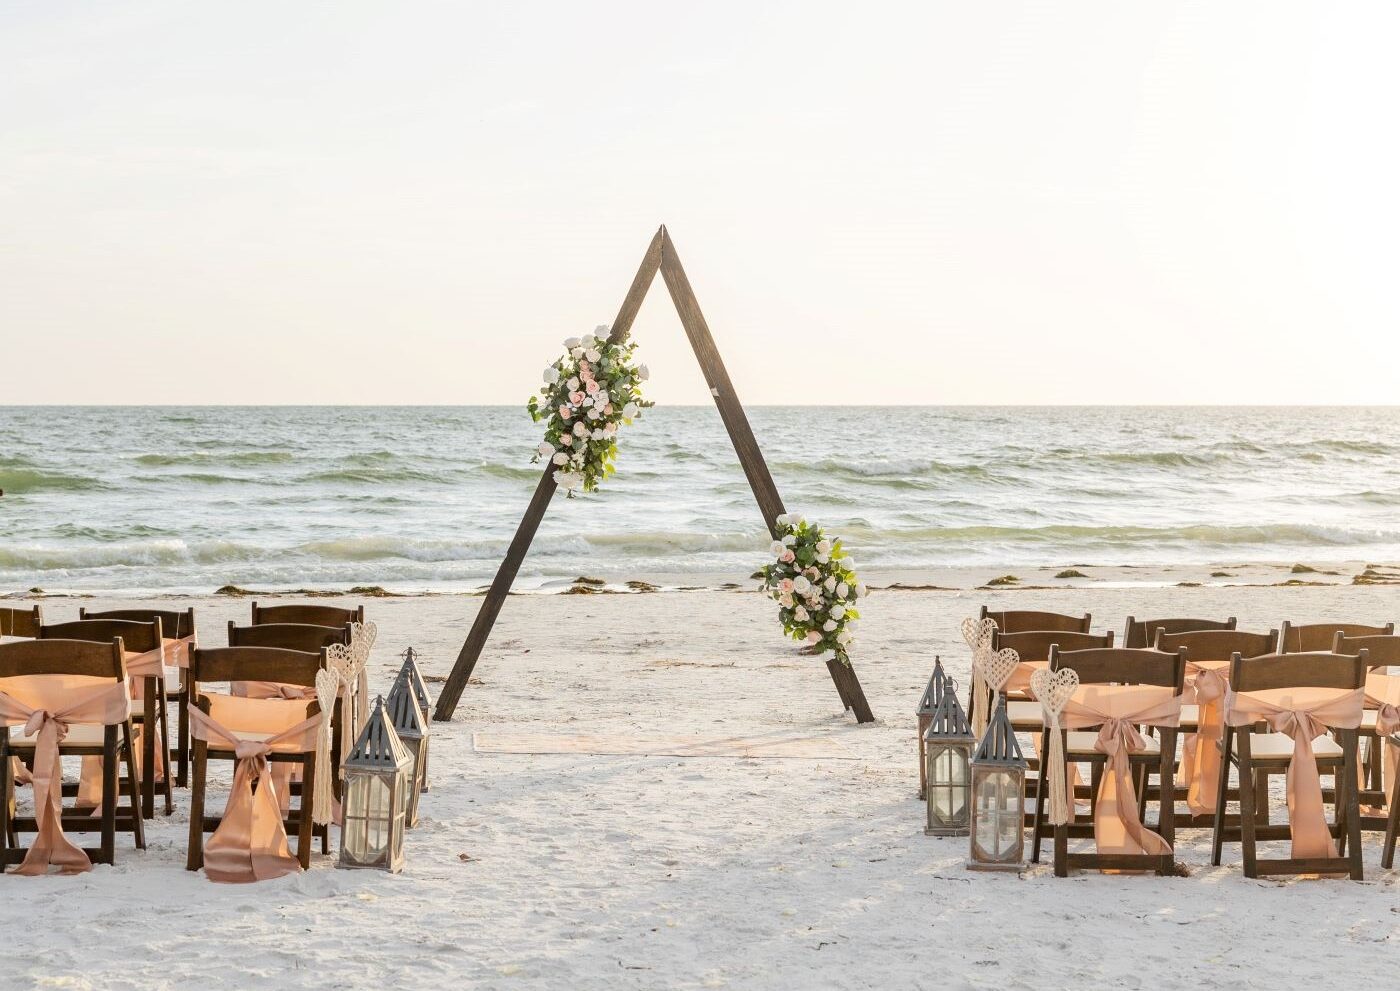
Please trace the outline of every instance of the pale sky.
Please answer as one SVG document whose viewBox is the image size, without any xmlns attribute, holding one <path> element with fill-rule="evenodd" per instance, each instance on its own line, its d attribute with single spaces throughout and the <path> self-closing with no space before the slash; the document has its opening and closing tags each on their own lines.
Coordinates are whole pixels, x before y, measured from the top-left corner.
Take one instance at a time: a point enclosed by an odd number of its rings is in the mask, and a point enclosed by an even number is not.
<svg viewBox="0 0 1400 991">
<path fill-rule="evenodd" d="M 656 225 L 667 224 L 743 400 L 751 403 L 1400 402 L 1400 132 L 1395 128 L 1400 15 L 1392 5 L 1210 2 L 610 3 L 259 3 L 6 3 L 0 14 L 0 403 L 523 403 L 564 338 L 611 321 Z M 709 401 L 659 278 L 634 330 L 661 403 Z"/>
</svg>

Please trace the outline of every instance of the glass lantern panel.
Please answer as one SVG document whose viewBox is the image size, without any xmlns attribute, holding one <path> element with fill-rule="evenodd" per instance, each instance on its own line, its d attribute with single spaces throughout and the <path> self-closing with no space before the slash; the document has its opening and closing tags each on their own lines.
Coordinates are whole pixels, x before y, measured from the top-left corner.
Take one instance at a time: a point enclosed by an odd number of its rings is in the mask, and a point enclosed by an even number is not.
<svg viewBox="0 0 1400 991">
<path fill-rule="evenodd" d="M 1007 771 L 994 771 L 982 777 L 976 788 L 976 817 L 974 841 L 982 858 L 991 861 L 1003 861 L 1019 858 L 1023 836 L 1023 802 L 1019 777 Z"/>
<path fill-rule="evenodd" d="M 376 859 L 382 857 L 388 845 L 390 793 L 389 783 L 382 777 L 375 775 L 369 779 L 368 800 L 369 813 L 367 824 L 366 857 Z"/>
</svg>

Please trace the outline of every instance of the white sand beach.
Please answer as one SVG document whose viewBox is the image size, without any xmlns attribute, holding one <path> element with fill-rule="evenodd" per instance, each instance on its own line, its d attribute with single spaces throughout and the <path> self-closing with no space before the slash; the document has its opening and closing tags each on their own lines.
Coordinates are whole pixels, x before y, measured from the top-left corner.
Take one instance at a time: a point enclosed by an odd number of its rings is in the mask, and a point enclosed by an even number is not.
<svg viewBox="0 0 1400 991">
<path fill-rule="evenodd" d="M 1234 849 L 1213 869 L 1205 831 L 1178 833 L 1177 853 L 1190 877 L 1052 876 L 1047 863 L 1007 877 L 965 871 L 966 839 L 925 838 L 917 790 L 913 711 L 937 651 L 961 683 L 969 661 L 956 624 L 982 604 L 1094 613 L 1095 628 L 1120 628 L 1125 614 L 1237 615 L 1242 629 L 1273 628 L 1283 619 L 1396 618 L 1400 588 L 1342 586 L 921 592 L 884 590 L 869 598 L 855 662 L 879 722 L 862 728 L 841 712 L 825 669 L 775 634 L 771 602 L 747 592 L 511 597 L 453 722 L 433 724 L 432 782 L 400 876 L 337 870 L 333 858 L 315 857 L 311 872 L 250 886 L 218 885 L 183 870 L 187 822 L 182 792 L 175 816 L 155 820 L 145 854 L 119 837 L 118 864 L 77 877 L 1 878 L 0 926 L 25 938 L 5 940 L 0 959 L 9 986 L 108 989 L 398 986 L 420 988 L 959 988 L 1212 987 L 1273 988 L 1310 981 L 1374 983 L 1393 966 L 1400 938 L 1400 872 L 1379 869 L 1377 834 L 1366 837 L 1366 880 L 1246 880 Z M 473 733 L 509 733 L 605 737 L 733 737 L 829 741 L 831 755 L 817 759 L 484 754 L 473 751 Z M 479 598 L 448 596 L 370 601 L 381 634 L 371 664 L 372 687 L 386 689 L 399 648 L 416 645 L 430 677 L 447 673 Z M 195 599 L 205 643 L 222 644 L 224 622 L 247 617 L 247 600 Z M 51 598 L 44 609 L 56 617 L 77 604 Z"/>
</svg>

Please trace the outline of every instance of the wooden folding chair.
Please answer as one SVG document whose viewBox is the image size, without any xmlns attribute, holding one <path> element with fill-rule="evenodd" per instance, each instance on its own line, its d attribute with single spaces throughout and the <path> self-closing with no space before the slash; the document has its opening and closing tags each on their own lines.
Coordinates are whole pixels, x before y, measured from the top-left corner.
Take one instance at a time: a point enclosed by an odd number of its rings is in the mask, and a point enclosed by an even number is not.
<svg viewBox="0 0 1400 991">
<path fill-rule="evenodd" d="M 144 826 L 140 812 L 138 774 L 132 755 L 132 726 L 129 718 L 109 725 L 73 723 L 58 748 L 59 756 L 101 757 L 103 768 L 98 816 L 90 815 L 90 809 L 64 809 L 59 816 L 66 832 L 100 832 L 100 847 L 83 850 L 92 861 L 114 864 L 115 835 L 119 830 L 132 832 L 136 848 L 145 849 Z M 121 685 L 126 679 L 121 639 L 100 643 L 54 639 L 0 643 L 0 690 L 32 707 L 58 711 L 76 688 L 98 685 L 105 681 Z M 38 816 L 17 817 L 12 757 L 33 763 L 38 737 L 26 735 L 24 726 L 0 727 L 0 831 L 0 869 L 23 861 L 29 850 L 19 844 L 19 834 L 38 832 Z M 118 815 L 119 789 L 124 787 L 129 807 L 125 816 Z"/>
<path fill-rule="evenodd" d="M 979 619 L 992 618 L 1002 633 L 1016 633 L 1032 631 L 1054 631 L 1084 633 L 1089 633 L 1091 617 L 1088 613 L 1078 616 L 1048 612 L 1021 610 L 989 611 L 985 605 L 980 608 Z"/>
<path fill-rule="evenodd" d="M 35 638 L 39 627 L 42 625 L 42 613 L 41 606 L 37 604 L 29 608 L 0 607 L 0 640 L 7 638 Z"/>
<path fill-rule="evenodd" d="M 1148 648 L 1095 648 L 1064 652 L 1056 647 L 1051 652 L 1050 671 L 1072 668 L 1080 678 L 1077 697 L 1093 686 L 1137 687 L 1146 686 L 1168 689 L 1178 698 L 1184 690 L 1186 659 L 1184 649 L 1169 653 Z M 1173 852 L 1157 855 L 1134 854 L 1068 853 L 1068 839 L 1096 836 L 1093 815 L 1082 821 L 1070 801 L 1070 822 L 1052 826 L 1045 821 L 1051 728 L 1042 727 L 1040 739 L 1040 766 L 1036 782 L 1032 861 L 1038 863 L 1042 837 L 1053 836 L 1055 875 L 1063 878 L 1071 868 L 1102 870 L 1152 870 L 1165 877 L 1175 872 Z M 1161 781 L 1157 832 L 1170 848 L 1174 841 L 1174 774 L 1177 727 L 1165 724 L 1158 735 L 1141 737 L 1146 749 L 1127 754 L 1129 772 L 1135 783 L 1136 809 L 1144 827 L 1148 799 L 1146 788 L 1148 774 L 1155 770 Z M 1098 809 L 1100 788 L 1111 757 L 1095 748 L 1098 726 L 1059 730 L 1066 764 L 1090 764 L 1094 811 Z"/>
<path fill-rule="evenodd" d="M 350 624 L 335 627 L 290 623 L 270 623 L 241 627 L 231 620 L 228 625 L 228 646 L 233 647 L 268 647 L 306 652 L 317 653 L 323 648 L 336 644 L 350 645 L 353 633 Z"/>
<path fill-rule="evenodd" d="M 154 817 L 154 801 L 158 768 L 168 771 L 169 760 L 167 756 L 157 761 L 157 739 L 168 750 L 168 709 L 164 690 L 163 645 L 162 623 L 158 617 L 151 622 L 116 619 L 89 619 L 57 624 L 46 624 L 40 627 L 39 639 L 65 639 L 104 643 L 120 637 L 124 645 L 124 660 L 133 684 L 133 694 L 141 694 L 141 706 L 133 709 L 132 722 L 142 729 L 139 755 L 142 790 L 142 811 L 145 818 Z M 164 798 L 164 815 L 173 813 L 172 775 L 163 772 L 161 785 Z M 152 674 L 140 675 L 130 672 L 136 662 L 150 668 Z"/>
<path fill-rule="evenodd" d="M 1333 653 L 1359 655 L 1362 650 L 1368 654 L 1366 704 L 1358 734 L 1365 748 L 1360 758 L 1362 765 L 1360 802 L 1369 807 L 1386 807 L 1386 816 L 1367 814 L 1364 807 L 1360 818 L 1362 831 L 1385 831 L 1382 864 L 1388 870 L 1393 862 L 1397 833 L 1400 829 L 1400 773 L 1387 780 L 1385 748 L 1400 748 L 1400 733 L 1382 737 L 1378 731 L 1381 706 L 1400 706 L 1400 636 L 1383 635 L 1351 637 L 1339 632 L 1334 640 Z"/>
<path fill-rule="evenodd" d="M 363 605 L 351 608 L 302 603 L 272 606 L 260 606 L 255 600 L 251 607 L 251 622 L 253 626 L 276 623 L 295 624 L 331 627 L 340 627 L 348 623 L 365 623 L 365 613 Z"/>
<path fill-rule="evenodd" d="M 1335 638 L 1339 632 L 1348 637 L 1391 635 L 1395 634 L 1395 624 L 1392 622 L 1377 626 L 1361 624 L 1334 622 L 1326 622 L 1296 625 L 1283 621 L 1277 651 L 1282 654 L 1309 652 L 1328 652 L 1332 650 Z"/>
<path fill-rule="evenodd" d="M 1146 620 L 1138 620 L 1128 615 L 1126 623 L 1122 647 L 1131 648 L 1145 648 L 1153 645 L 1157 631 L 1173 634 L 1191 631 L 1214 630 L 1235 630 L 1237 621 L 1234 616 L 1223 621 L 1197 618 L 1170 618 Z"/>
<path fill-rule="evenodd" d="M 1256 850 L 1259 840 L 1290 839 L 1293 825 L 1260 825 L 1256 820 L 1256 790 L 1245 786 L 1259 769 L 1286 774 L 1294 756 L 1294 742 L 1286 733 L 1269 731 L 1266 724 L 1258 721 L 1232 727 L 1228 712 L 1223 741 L 1223 768 L 1215 817 L 1212 865 L 1220 866 L 1225 841 L 1241 843 L 1244 875 L 1253 879 L 1262 875 L 1347 873 L 1354 881 L 1363 879 L 1358 792 L 1358 733 L 1356 728 L 1337 728 L 1311 741 L 1318 772 L 1332 774 L 1334 821 L 1327 831 L 1340 842 L 1338 857 L 1259 858 Z M 1234 654 L 1230 669 L 1231 704 L 1239 706 L 1244 697 L 1282 690 L 1329 690 L 1333 695 L 1364 689 L 1368 661 L 1364 651 L 1355 656 L 1323 652 L 1271 654 L 1248 658 Z M 1239 794 L 1240 813 L 1238 829 L 1229 829 L 1225 822 L 1227 771 L 1234 764 L 1241 783 Z M 1358 696 L 1356 709 L 1358 721 L 1362 707 Z M 1292 705 L 1304 700 L 1294 697 Z"/>
<path fill-rule="evenodd" d="M 198 642 L 194 607 L 181 611 L 140 608 L 120 609 L 92 612 L 80 606 L 79 619 L 111 619 L 150 623 L 160 620 L 163 641 L 167 654 L 164 682 L 164 698 L 167 709 L 174 704 L 177 727 L 176 739 L 170 748 L 170 759 L 176 762 L 175 786 L 182 788 L 187 787 L 189 763 L 188 684 L 188 652 Z M 171 661 L 175 666 L 172 674 Z"/>
<path fill-rule="evenodd" d="M 208 715 L 213 709 L 210 684 L 255 681 L 302 687 L 309 693 L 305 709 L 307 719 L 321 712 L 315 697 L 316 674 L 327 665 L 327 652 L 311 653 L 264 647 L 195 648 L 190 665 L 193 704 Z M 223 816 L 206 814 L 209 760 L 237 761 L 238 757 L 233 748 L 209 743 L 195 736 L 192 749 L 193 764 L 187 870 L 199 871 L 204 865 L 204 834 L 218 830 Z M 309 867 L 312 842 L 317 830 L 310 811 L 315 779 L 315 751 L 284 753 L 267 753 L 267 761 L 300 765 L 303 784 L 299 806 L 289 804 L 284 824 L 289 836 L 295 833 L 297 858 L 303 869 Z M 239 726 L 228 726 L 232 732 L 239 733 Z M 257 732 L 249 734 L 248 739 L 260 738 Z"/>
</svg>

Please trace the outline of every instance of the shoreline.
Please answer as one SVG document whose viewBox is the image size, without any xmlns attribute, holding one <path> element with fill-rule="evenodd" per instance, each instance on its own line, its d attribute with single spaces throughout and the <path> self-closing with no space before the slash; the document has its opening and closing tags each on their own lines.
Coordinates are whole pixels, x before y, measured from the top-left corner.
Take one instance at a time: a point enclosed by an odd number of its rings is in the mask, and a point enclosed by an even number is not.
<svg viewBox="0 0 1400 991">
<path fill-rule="evenodd" d="M 892 591 L 961 592 L 1071 591 L 1092 589 L 1269 587 L 1276 588 L 1400 585 L 1400 564 L 1361 559 L 1333 561 L 1169 564 L 949 566 L 914 569 L 860 569 L 860 574 L 872 592 Z M 0 593 L 0 601 L 20 600 L 116 598 L 208 599 L 266 597 L 401 599 L 484 596 L 490 580 L 479 583 L 444 583 L 437 588 L 398 583 L 339 586 L 314 584 L 292 588 L 229 584 L 216 588 L 169 587 L 101 588 L 31 586 L 28 590 Z M 598 594 L 616 595 L 705 591 L 756 592 L 754 573 L 712 572 L 637 572 L 608 568 L 574 576 L 518 576 L 509 595 Z"/>
</svg>

